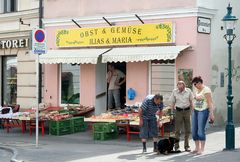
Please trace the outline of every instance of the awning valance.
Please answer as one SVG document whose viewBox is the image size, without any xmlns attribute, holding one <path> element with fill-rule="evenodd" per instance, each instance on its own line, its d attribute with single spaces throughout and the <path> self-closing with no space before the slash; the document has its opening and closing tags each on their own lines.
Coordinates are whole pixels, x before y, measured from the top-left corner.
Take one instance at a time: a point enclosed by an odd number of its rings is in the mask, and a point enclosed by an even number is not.
<svg viewBox="0 0 240 162">
<path fill-rule="evenodd" d="M 157 60 L 166 60 L 171 59 L 169 60 L 176 59 L 176 58 L 180 52 L 189 47 L 191 46 L 187 45 L 185 46 L 170 46 L 150 47 L 138 47 L 118 48 L 114 48 L 102 55 L 102 61 L 103 63 L 110 62 L 135 62 L 142 61 Z"/>
<path fill-rule="evenodd" d="M 98 60 L 99 55 L 103 54 L 104 53 L 110 49 L 103 48 L 105 49 L 83 49 L 65 50 L 48 50 L 46 54 L 43 54 L 39 56 L 39 62 L 42 64 L 55 64 L 64 63 L 71 64 L 69 63 L 86 64 L 96 64 Z"/>
</svg>

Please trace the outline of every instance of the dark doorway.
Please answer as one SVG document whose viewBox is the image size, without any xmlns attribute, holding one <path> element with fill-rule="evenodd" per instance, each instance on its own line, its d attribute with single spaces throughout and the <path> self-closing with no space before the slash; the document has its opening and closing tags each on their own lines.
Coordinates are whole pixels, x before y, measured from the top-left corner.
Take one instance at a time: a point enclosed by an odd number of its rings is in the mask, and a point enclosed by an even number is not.
<svg viewBox="0 0 240 162">
<path fill-rule="evenodd" d="M 124 82 L 120 87 L 120 96 L 121 108 L 124 108 L 125 107 L 126 99 L 126 82 Z M 126 63 L 124 62 L 121 63 L 119 62 L 116 63 L 108 63 L 107 65 L 111 64 L 114 65 L 115 69 L 117 69 L 124 73 L 126 78 Z M 124 79 L 122 78 L 118 81 L 120 82 Z M 107 102 L 109 98 L 107 96 Z M 109 87 L 109 86 L 110 85 L 106 86 Z M 115 105 L 114 108 L 116 108 Z"/>
</svg>

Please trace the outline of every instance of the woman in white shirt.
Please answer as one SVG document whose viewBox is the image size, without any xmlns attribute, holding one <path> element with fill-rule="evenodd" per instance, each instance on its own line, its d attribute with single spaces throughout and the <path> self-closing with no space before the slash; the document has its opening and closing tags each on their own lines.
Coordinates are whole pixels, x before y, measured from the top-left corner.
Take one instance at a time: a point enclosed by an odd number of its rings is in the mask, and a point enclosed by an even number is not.
<svg viewBox="0 0 240 162">
<path fill-rule="evenodd" d="M 209 118 L 211 122 L 214 122 L 214 114 L 213 112 L 214 110 L 212 98 L 212 93 L 209 87 L 205 86 L 201 77 L 199 76 L 193 78 L 192 83 L 195 86 L 196 90 L 194 99 L 195 99 L 194 105 L 194 109 L 192 113 L 192 135 L 193 139 L 195 142 L 195 150 L 191 153 L 195 153 L 199 155 L 203 153 L 205 145 L 206 137 L 205 130 L 206 124 Z"/>
</svg>

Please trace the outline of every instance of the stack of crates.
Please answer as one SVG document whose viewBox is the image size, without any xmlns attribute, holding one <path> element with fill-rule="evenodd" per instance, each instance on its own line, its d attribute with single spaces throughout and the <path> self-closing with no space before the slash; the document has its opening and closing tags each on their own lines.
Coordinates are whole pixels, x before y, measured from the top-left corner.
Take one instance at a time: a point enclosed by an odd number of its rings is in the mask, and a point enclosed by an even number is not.
<svg viewBox="0 0 240 162">
<path fill-rule="evenodd" d="M 49 123 L 49 133 L 52 135 L 57 135 L 57 136 L 69 134 L 73 133 L 72 128 L 72 120 L 70 119 L 63 119 L 65 120 L 56 121 L 50 120 Z"/>
<path fill-rule="evenodd" d="M 87 127 L 86 123 L 84 121 L 84 117 L 82 116 L 78 117 L 73 117 L 72 120 L 72 131 L 73 133 L 82 132 L 86 131 Z"/>
<path fill-rule="evenodd" d="M 93 124 L 93 139 L 96 140 L 105 140 L 114 139 L 118 137 L 118 134 L 117 127 L 116 123 L 97 123 Z"/>
<path fill-rule="evenodd" d="M 67 119 L 56 121 L 50 120 L 49 123 L 49 133 L 52 135 L 56 135 L 58 136 L 70 134 L 80 132 L 86 131 L 87 127 L 86 123 L 84 121 L 84 117 L 80 116 L 82 117 L 75 117 Z"/>
</svg>

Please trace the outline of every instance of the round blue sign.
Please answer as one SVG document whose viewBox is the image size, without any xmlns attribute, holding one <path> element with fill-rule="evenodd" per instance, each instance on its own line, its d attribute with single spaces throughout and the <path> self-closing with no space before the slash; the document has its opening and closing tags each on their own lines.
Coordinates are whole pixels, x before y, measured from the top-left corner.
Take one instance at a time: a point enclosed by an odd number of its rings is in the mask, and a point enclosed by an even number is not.
<svg viewBox="0 0 240 162">
<path fill-rule="evenodd" d="M 41 30 L 36 30 L 35 35 L 35 40 L 40 43 L 44 41 L 45 37 L 45 35 L 43 31 Z"/>
</svg>

